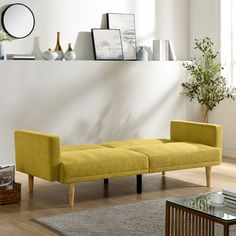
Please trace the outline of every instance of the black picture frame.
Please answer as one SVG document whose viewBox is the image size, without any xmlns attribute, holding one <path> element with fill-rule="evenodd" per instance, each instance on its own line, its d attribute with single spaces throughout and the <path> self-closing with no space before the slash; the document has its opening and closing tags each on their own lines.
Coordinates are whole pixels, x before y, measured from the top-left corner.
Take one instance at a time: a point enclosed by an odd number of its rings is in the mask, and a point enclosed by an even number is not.
<svg viewBox="0 0 236 236">
<path fill-rule="evenodd" d="M 137 49 L 136 37 L 135 24 L 135 16 L 134 14 L 116 13 L 107 13 L 107 24 L 109 29 L 120 29 L 121 35 L 122 44 L 123 48 L 124 60 L 137 60 L 137 55 L 136 57 Z"/>
<path fill-rule="evenodd" d="M 95 60 L 105 60 L 120 61 L 124 60 L 123 50 L 121 38 L 121 34 L 119 29 L 111 29 L 113 30 L 106 29 L 101 29 L 93 28 L 92 30 L 91 28 L 92 39 L 94 52 Z"/>
</svg>

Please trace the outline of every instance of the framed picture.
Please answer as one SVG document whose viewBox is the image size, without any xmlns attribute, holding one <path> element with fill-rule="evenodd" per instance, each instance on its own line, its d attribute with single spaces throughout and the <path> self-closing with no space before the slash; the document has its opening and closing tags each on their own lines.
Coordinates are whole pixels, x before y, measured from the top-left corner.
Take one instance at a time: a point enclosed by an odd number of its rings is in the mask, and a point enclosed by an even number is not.
<svg viewBox="0 0 236 236">
<path fill-rule="evenodd" d="M 92 36 L 94 49 L 95 59 L 98 60 L 122 60 L 124 59 L 122 46 L 120 30 L 118 29 L 109 30 L 107 29 L 92 29 Z"/>
<path fill-rule="evenodd" d="M 108 13 L 107 16 L 107 24 L 109 29 L 120 29 L 124 56 L 124 60 L 136 60 L 136 53 L 137 49 L 136 42 L 135 23 L 135 15 L 133 14 L 126 14 L 112 13 Z"/>
</svg>

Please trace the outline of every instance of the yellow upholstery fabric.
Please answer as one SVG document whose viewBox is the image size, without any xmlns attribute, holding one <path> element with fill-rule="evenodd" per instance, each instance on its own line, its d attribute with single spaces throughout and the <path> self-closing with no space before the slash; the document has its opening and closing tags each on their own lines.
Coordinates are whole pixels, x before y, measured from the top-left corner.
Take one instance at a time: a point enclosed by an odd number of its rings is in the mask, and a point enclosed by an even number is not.
<svg viewBox="0 0 236 236">
<path fill-rule="evenodd" d="M 212 147 L 205 145 L 195 143 L 177 142 L 175 143 L 171 143 L 155 145 L 150 145 L 139 147 L 128 149 L 130 150 L 145 154 L 149 157 L 149 173 L 156 172 L 173 170 L 189 168 L 202 167 L 208 166 L 217 165 L 221 163 L 221 149 Z"/>
<path fill-rule="evenodd" d="M 133 147 L 146 145 L 159 144 L 169 142 L 169 140 L 167 139 L 142 139 L 138 140 L 129 140 L 113 141 L 100 144 L 107 147 L 118 148 L 129 148 Z"/>
<path fill-rule="evenodd" d="M 90 150 L 70 152 L 65 152 L 61 154 L 60 175 L 60 182 L 65 183 L 73 183 L 92 180 L 122 176 L 133 175 L 145 173 L 148 173 L 148 159 L 146 155 L 131 151 L 115 148 L 109 149 L 108 147 L 103 149 Z"/>
<path fill-rule="evenodd" d="M 31 131 L 22 130 L 15 132 L 15 143 L 16 165 L 16 169 L 19 171 L 51 181 L 59 180 L 59 174 L 60 152 L 60 137 Z"/>
<path fill-rule="evenodd" d="M 92 144 L 82 144 L 78 145 L 64 146 L 61 147 L 61 152 L 76 151 L 84 150 L 97 149 L 105 148 L 104 146 Z"/>
<path fill-rule="evenodd" d="M 219 125 L 200 123 L 191 122 L 177 121 L 172 121 L 171 124 L 171 134 L 170 136 L 171 140 L 178 141 L 199 143 L 215 147 L 222 148 L 222 127 Z"/>
</svg>

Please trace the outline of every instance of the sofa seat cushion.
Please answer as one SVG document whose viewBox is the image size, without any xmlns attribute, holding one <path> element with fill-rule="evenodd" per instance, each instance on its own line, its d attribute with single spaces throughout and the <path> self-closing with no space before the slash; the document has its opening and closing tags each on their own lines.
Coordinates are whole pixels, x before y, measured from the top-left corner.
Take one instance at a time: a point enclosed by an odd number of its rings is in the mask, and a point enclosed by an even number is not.
<svg viewBox="0 0 236 236">
<path fill-rule="evenodd" d="M 149 159 L 149 167 L 151 173 L 155 172 L 173 170 L 189 168 L 202 167 L 212 165 L 217 165 L 221 163 L 221 149 L 205 145 L 195 143 L 177 142 L 164 144 L 154 145 L 149 145 L 128 149 L 142 153 L 148 155 Z"/>
<path fill-rule="evenodd" d="M 92 180 L 124 176 L 141 174 L 144 173 L 148 173 L 149 168 L 148 163 L 148 159 L 147 155 L 140 153 L 132 151 L 115 148 L 106 148 L 102 149 L 96 149 L 66 152 L 61 153 L 60 174 L 60 182 L 65 183 L 74 183 Z"/>
<path fill-rule="evenodd" d="M 161 144 L 170 142 L 170 140 L 166 139 L 142 139 L 138 140 L 127 140 L 113 141 L 100 144 L 106 147 L 117 148 L 130 148 L 139 146 L 150 145 Z"/>
<path fill-rule="evenodd" d="M 63 146 L 61 148 L 61 152 L 75 151 L 88 150 L 92 149 L 96 149 L 107 148 L 105 147 L 100 145 L 92 144 L 79 144 L 81 145 L 77 145 Z"/>
</svg>

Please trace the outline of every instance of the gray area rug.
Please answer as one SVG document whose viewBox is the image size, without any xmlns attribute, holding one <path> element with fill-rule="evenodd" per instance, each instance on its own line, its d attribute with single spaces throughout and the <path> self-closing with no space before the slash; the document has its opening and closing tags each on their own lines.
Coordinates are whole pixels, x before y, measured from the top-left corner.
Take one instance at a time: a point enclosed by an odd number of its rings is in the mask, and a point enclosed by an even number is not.
<svg viewBox="0 0 236 236">
<path fill-rule="evenodd" d="M 166 198 L 161 200 L 144 201 L 132 204 L 114 206 L 78 212 L 39 218 L 34 221 L 56 232 L 60 235 L 69 236 L 141 236 L 165 236 L 165 204 Z M 216 228 L 216 236 L 223 236 L 222 227 L 218 226 Z M 235 236 L 235 227 L 233 227 L 230 235 Z"/>
</svg>

